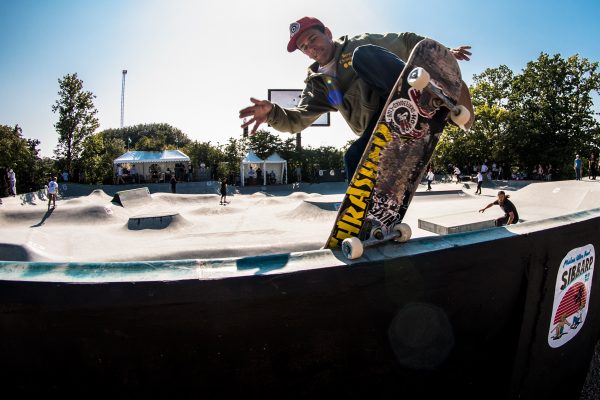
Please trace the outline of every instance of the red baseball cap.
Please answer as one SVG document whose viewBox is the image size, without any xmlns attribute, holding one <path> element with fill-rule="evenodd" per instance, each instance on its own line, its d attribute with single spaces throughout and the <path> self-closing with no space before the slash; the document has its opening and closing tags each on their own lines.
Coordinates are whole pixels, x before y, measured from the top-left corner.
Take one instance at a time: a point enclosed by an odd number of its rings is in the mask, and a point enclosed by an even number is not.
<svg viewBox="0 0 600 400">
<path fill-rule="evenodd" d="M 318 26 L 319 27 L 325 28 L 324 24 L 319 20 L 315 18 L 311 17 L 303 17 L 297 21 L 290 24 L 289 31 L 290 29 L 290 39 L 287 46 L 287 51 L 292 52 L 297 49 L 296 42 L 298 38 L 303 32 L 312 27 Z"/>
</svg>

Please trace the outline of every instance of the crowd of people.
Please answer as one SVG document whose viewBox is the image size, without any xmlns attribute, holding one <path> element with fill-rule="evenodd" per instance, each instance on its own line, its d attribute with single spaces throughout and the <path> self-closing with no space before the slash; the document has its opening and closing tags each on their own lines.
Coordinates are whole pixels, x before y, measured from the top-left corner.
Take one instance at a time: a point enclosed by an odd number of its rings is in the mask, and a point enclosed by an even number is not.
<svg viewBox="0 0 600 400">
<path fill-rule="evenodd" d="M 446 172 L 449 175 L 458 183 L 463 180 L 479 181 L 478 174 L 482 175 L 483 180 L 538 180 L 551 181 L 555 175 L 555 170 L 551 164 L 536 164 L 529 172 L 525 169 L 509 167 L 505 163 L 489 162 L 486 160 L 481 164 L 468 163 L 462 166 L 455 164 L 448 164 Z"/>
<path fill-rule="evenodd" d="M 273 170 L 266 172 L 266 176 L 263 176 L 263 170 L 259 167 L 255 170 L 251 165 L 246 174 L 246 180 L 245 185 L 261 185 L 265 182 L 270 185 L 278 183 L 275 172 Z"/>
<path fill-rule="evenodd" d="M 592 153 L 587 161 L 587 166 L 588 178 L 591 180 L 595 180 L 597 176 L 598 166 L 597 158 L 594 153 Z M 580 181 L 584 173 L 584 163 L 579 154 L 577 154 L 574 161 L 573 166 L 575 173 L 575 179 Z"/>
</svg>

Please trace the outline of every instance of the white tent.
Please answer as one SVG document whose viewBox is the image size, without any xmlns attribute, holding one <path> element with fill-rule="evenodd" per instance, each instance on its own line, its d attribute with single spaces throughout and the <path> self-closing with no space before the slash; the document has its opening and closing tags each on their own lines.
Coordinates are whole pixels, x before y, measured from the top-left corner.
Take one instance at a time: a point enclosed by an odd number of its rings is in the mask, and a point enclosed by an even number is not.
<svg viewBox="0 0 600 400">
<path fill-rule="evenodd" d="M 138 173 L 143 176 L 148 180 L 150 171 L 149 169 L 152 164 L 162 165 L 164 168 L 169 167 L 174 171 L 175 164 L 179 163 L 190 162 L 190 158 L 185 154 L 179 150 L 166 150 L 164 151 L 129 151 L 113 160 L 113 165 L 115 169 L 120 164 L 141 165 L 141 168 L 138 167 Z"/>
<path fill-rule="evenodd" d="M 248 172 L 251 166 L 255 172 L 259 166 L 264 166 L 264 160 L 258 157 L 254 152 L 250 150 L 241 163 L 240 169 L 241 185 L 243 188 L 245 185 L 245 181 L 248 177 Z"/>
<path fill-rule="evenodd" d="M 262 171 L 262 182 L 257 182 L 266 186 L 267 182 L 268 174 L 273 171 L 276 183 L 287 183 L 287 161 L 283 159 L 276 153 L 273 154 L 265 160 L 263 160 L 256 155 L 253 151 L 249 151 L 245 158 L 242 160 L 240 168 L 241 182 L 242 188 L 245 184 L 245 181 L 248 177 L 248 172 L 251 166 L 255 172 L 259 167 Z"/>
<path fill-rule="evenodd" d="M 265 182 L 268 173 L 273 171 L 275 175 L 275 182 L 283 184 L 287 183 L 287 161 L 282 158 L 278 153 L 274 153 L 265 160 L 265 168 L 262 169 L 264 170 Z"/>
</svg>

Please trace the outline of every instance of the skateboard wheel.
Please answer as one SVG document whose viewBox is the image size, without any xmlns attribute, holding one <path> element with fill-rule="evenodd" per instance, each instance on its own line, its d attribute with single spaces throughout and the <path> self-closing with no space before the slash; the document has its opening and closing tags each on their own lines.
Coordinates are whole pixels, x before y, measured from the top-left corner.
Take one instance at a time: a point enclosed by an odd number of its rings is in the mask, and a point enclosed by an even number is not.
<svg viewBox="0 0 600 400">
<path fill-rule="evenodd" d="M 466 130 L 465 125 L 470 119 L 470 113 L 468 109 L 462 105 L 457 105 L 459 106 L 455 106 L 451 112 L 451 119 L 453 123 L 463 130 Z"/>
<path fill-rule="evenodd" d="M 399 236 L 394 239 L 397 243 L 398 242 L 402 243 L 408 241 L 412 235 L 412 231 L 409 225 L 405 223 L 401 223 L 399 224 L 394 226 L 393 230 L 399 233 Z"/>
<path fill-rule="evenodd" d="M 428 72 L 424 69 L 420 67 L 417 67 L 412 70 L 409 75 L 407 80 L 410 86 L 418 90 L 422 90 L 426 87 L 430 80 L 430 76 Z"/>
<path fill-rule="evenodd" d="M 345 257 L 351 260 L 358 258 L 362 255 L 364 250 L 362 242 L 356 237 L 351 237 L 343 240 L 341 247 L 343 253 Z"/>
</svg>

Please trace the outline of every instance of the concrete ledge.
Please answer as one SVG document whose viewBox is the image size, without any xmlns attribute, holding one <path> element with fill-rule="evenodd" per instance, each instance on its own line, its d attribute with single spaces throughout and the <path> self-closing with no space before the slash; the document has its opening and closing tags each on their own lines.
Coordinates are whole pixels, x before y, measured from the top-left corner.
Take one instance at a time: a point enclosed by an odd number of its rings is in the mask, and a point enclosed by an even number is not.
<svg viewBox="0 0 600 400">
<path fill-rule="evenodd" d="M 179 217 L 179 213 L 175 212 L 161 212 L 163 213 L 147 214 L 133 216 L 129 218 L 127 228 L 130 230 L 157 229 L 163 229 L 167 227 L 173 223 Z"/>
<path fill-rule="evenodd" d="M 495 227 L 495 219 L 483 218 L 482 214 L 470 212 L 462 213 L 428 218 L 418 220 L 418 228 L 441 235 L 469 232 L 488 228 Z"/>
</svg>

